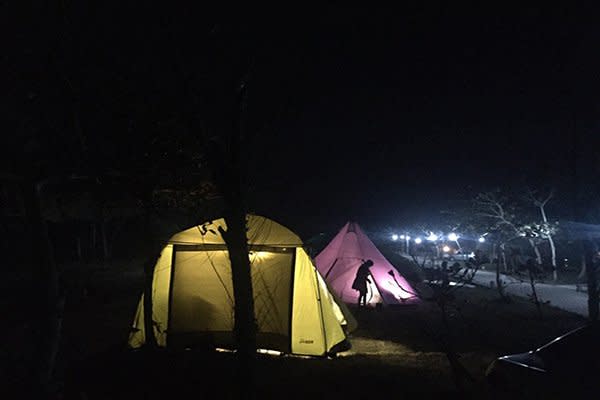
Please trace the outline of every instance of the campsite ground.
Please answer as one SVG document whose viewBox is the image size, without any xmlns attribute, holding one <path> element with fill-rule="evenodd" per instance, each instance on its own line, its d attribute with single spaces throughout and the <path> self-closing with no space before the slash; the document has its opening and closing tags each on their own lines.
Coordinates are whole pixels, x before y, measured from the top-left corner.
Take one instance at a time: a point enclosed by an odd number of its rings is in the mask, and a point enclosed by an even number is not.
<svg viewBox="0 0 600 400">
<path fill-rule="evenodd" d="M 189 352 L 177 354 L 162 353 L 153 356 L 125 351 L 123 347 L 141 288 L 141 274 L 139 269 L 125 269 L 124 265 L 93 269 L 93 286 L 86 288 L 86 295 L 72 296 L 67 304 L 60 363 L 68 388 L 86 391 L 88 399 L 141 398 L 178 398 L 177 394 L 194 393 L 196 398 L 227 397 L 235 384 L 231 382 L 232 355 L 225 353 L 200 354 Z M 435 304 L 426 302 L 419 305 L 379 310 L 369 309 L 352 309 L 359 323 L 359 329 L 351 335 L 352 349 L 334 359 L 310 359 L 291 357 L 260 356 L 258 364 L 258 397 L 313 398 L 370 398 L 382 396 L 400 398 L 409 393 L 419 394 L 421 398 L 442 394 L 446 397 L 457 395 L 449 365 L 441 347 L 442 329 L 440 312 Z M 475 379 L 469 386 L 469 393 L 479 398 L 487 394 L 483 379 L 486 366 L 498 355 L 525 351 L 583 323 L 583 318 L 545 305 L 543 319 L 538 319 L 534 306 L 524 299 L 515 298 L 509 303 L 498 302 L 496 293 L 489 288 L 461 288 L 453 301 L 457 308 L 451 313 L 452 342 L 463 364 Z M 26 343 L 27 328 L 7 335 L 12 342 L 5 352 L 14 362 L 5 369 L 18 382 L 18 364 L 26 353 L 19 343 Z"/>
</svg>

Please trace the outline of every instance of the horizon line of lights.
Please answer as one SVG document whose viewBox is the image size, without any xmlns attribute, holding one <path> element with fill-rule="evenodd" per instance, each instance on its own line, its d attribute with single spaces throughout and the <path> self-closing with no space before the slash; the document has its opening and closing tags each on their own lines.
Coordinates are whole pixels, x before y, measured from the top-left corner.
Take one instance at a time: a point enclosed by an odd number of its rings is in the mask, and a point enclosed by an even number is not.
<svg viewBox="0 0 600 400">
<path fill-rule="evenodd" d="M 443 241 L 444 235 L 439 236 L 431 231 L 427 237 L 424 239 L 431 242 L 439 241 L 437 240 Z M 399 235 L 394 233 L 391 236 L 392 241 L 397 241 L 398 239 L 407 241 L 411 240 L 411 236 L 402 234 L 403 235 Z M 450 241 L 457 242 L 461 237 L 460 235 L 454 232 L 452 232 L 446 235 L 446 239 Z M 477 238 L 478 243 L 485 243 L 486 241 L 485 234 Z M 414 238 L 414 243 L 418 244 L 422 243 L 423 239 L 421 237 Z"/>
</svg>

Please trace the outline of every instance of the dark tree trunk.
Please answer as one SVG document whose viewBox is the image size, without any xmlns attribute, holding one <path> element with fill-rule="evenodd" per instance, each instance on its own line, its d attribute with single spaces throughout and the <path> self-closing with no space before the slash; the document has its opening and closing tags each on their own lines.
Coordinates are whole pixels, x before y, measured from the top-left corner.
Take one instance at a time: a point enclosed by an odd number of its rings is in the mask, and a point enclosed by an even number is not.
<svg viewBox="0 0 600 400">
<path fill-rule="evenodd" d="M 153 312 L 152 296 L 153 290 L 153 282 L 154 262 L 150 260 L 144 265 L 144 272 L 145 276 L 144 283 L 144 320 L 145 340 L 145 344 L 147 348 L 153 349 L 157 347 L 156 339 L 154 335 Z"/>
<path fill-rule="evenodd" d="M 22 184 L 25 209 L 33 247 L 31 263 L 35 278 L 33 296 L 37 297 L 36 306 L 36 313 L 37 337 L 34 346 L 34 357 L 31 370 L 32 374 L 32 384 L 29 389 L 36 393 L 41 398 L 48 396 L 53 378 L 60 341 L 65 298 L 60 286 L 59 272 L 55 263 L 53 248 L 50 240 L 47 226 L 42 216 L 40 202 L 35 182 L 31 180 Z"/>
<path fill-rule="evenodd" d="M 93 260 L 97 259 L 96 258 L 97 237 L 97 233 L 96 224 L 95 222 L 91 222 L 90 225 L 90 231 L 91 255 Z"/>
<path fill-rule="evenodd" d="M 235 379 L 237 383 L 237 398 L 252 398 L 254 393 L 254 362 L 256 350 L 256 327 L 254 311 L 253 291 L 246 233 L 246 217 L 239 160 L 239 144 L 237 135 L 233 135 L 231 150 L 231 163 L 224 166 L 221 186 L 224 190 L 225 206 L 225 219 L 228 231 L 220 230 L 227 244 L 232 271 L 232 279 L 235 303 L 234 311 L 235 313 L 234 332 L 237 350 L 238 366 Z"/>
<path fill-rule="evenodd" d="M 533 270 L 533 266 L 529 265 L 531 266 L 528 266 L 528 274 L 530 283 L 531 291 L 532 289 L 531 299 L 534 303 L 539 316 L 541 319 L 543 316 L 542 310 L 541 308 L 541 304 L 538 297 L 535 284 L 535 271 Z"/>
<path fill-rule="evenodd" d="M 504 267 L 504 272 L 508 272 L 508 268 L 507 264 L 506 255 L 505 245 L 503 244 L 502 244 L 499 246 L 500 250 L 499 256 L 501 259 L 502 263 Z"/>
<path fill-rule="evenodd" d="M 449 278 L 449 273 L 448 269 L 447 264 L 443 264 L 441 269 L 442 275 L 442 290 L 446 292 L 447 291 L 448 291 L 450 281 Z"/>
<path fill-rule="evenodd" d="M 584 246 L 586 270 L 588 301 L 588 317 L 591 322 L 595 322 L 598 321 L 599 311 L 599 295 L 598 288 L 597 265 L 596 257 L 597 247 L 595 244 L 588 240 L 584 241 Z"/>
<path fill-rule="evenodd" d="M 226 231 L 221 228 L 220 231 L 227 245 L 232 271 L 232 279 L 235 303 L 234 333 L 238 360 L 236 372 L 234 379 L 237 398 L 254 398 L 255 388 L 254 384 L 255 380 L 254 376 L 256 348 L 256 326 L 254 310 L 253 292 L 246 232 L 246 212 L 244 192 L 245 186 L 244 173 L 246 169 L 242 149 L 241 138 L 242 132 L 241 128 L 244 94 L 242 89 L 236 102 L 236 109 L 232 117 L 232 127 L 222 147 L 217 146 L 211 152 L 213 167 L 215 171 L 216 182 L 222 193 L 225 203 L 225 210 L 224 214 L 227 227 Z"/>
<path fill-rule="evenodd" d="M 76 238 L 76 249 L 77 259 L 80 263 L 81 262 L 83 257 L 82 254 L 82 250 L 81 237 L 78 235 Z"/>
<path fill-rule="evenodd" d="M 235 304 L 234 310 L 235 314 L 235 320 L 234 329 L 238 361 L 238 369 L 236 373 L 237 393 L 237 398 L 252 398 L 254 390 L 254 361 L 256 350 L 256 326 L 254 312 L 253 292 L 246 234 L 246 226 L 245 215 L 236 210 L 229 210 L 226 214 L 225 218 L 227 226 L 227 231 L 220 230 L 227 243 L 232 272 L 232 276 Z"/>
<path fill-rule="evenodd" d="M 504 285 L 501 279 L 500 269 L 501 267 L 501 261 L 499 256 L 496 261 L 496 285 L 498 293 L 501 299 L 505 300 L 506 296 L 504 292 Z"/>
<path fill-rule="evenodd" d="M 160 255 L 160 250 L 161 244 L 155 242 L 152 246 L 152 255 L 147 260 L 144 265 L 144 294 L 143 298 L 144 314 L 145 345 L 147 349 L 154 349 L 158 346 L 154 333 L 153 310 L 152 293 L 153 295 L 153 281 L 155 265 Z"/>
<path fill-rule="evenodd" d="M 584 253 L 581 257 L 580 264 L 580 271 L 578 274 L 577 279 L 584 279 L 586 276 L 586 257 Z"/>
<path fill-rule="evenodd" d="M 109 252 L 108 233 L 108 221 L 104 220 L 103 220 L 101 224 L 101 235 L 102 239 L 103 257 L 103 261 L 106 262 L 109 260 L 110 256 Z"/>
</svg>

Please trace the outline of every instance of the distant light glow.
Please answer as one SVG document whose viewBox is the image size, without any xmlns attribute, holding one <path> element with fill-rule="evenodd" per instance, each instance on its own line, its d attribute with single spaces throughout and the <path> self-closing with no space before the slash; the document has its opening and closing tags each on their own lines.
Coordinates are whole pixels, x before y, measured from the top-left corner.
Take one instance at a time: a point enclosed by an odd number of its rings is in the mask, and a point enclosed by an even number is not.
<svg viewBox="0 0 600 400">
<path fill-rule="evenodd" d="M 418 236 L 415 240 L 416 245 L 417 244 L 421 244 L 422 243 L 422 239 L 419 237 Z"/>
<path fill-rule="evenodd" d="M 478 243 L 484 243 L 486 241 L 484 237 L 479 237 L 478 241 L 480 242 Z"/>
<path fill-rule="evenodd" d="M 255 351 L 260 354 L 264 354 L 276 356 L 279 356 L 283 354 L 282 352 L 273 350 L 265 349 L 260 349 L 260 348 Z"/>
<path fill-rule="evenodd" d="M 459 237 L 456 233 L 452 232 L 448 234 L 448 240 L 453 241 L 457 241 Z"/>
<path fill-rule="evenodd" d="M 256 349 L 256 352 L 260 354 L 264 354 L 276 356 L 281 356 L 283 353 L 279 351 L 266 349 L 265 349 L 260 348 Z M 236 349 L 216 348 L 215 349 L 216 352 L 227 353 L 236 353 L 237 351 Z"/>
<path fill-rule="evenodd" d="M 405 238 L 406 240 L 410 240 L 411 238 L 411 237 L 407 235 Z"/>
<path fill-rule="evenodd" d="M 391 237 L 393 241 L 397 241 L 399 237 L 397 234 L 393 234 L 392 237 Z"/>
<path fill-rule="evenodd" d="M 215 351 L 219 352 L 234 353 L 235 351 L 236 350 L 221 348 L 215 348 Z"/>
<path fill-rule="evenodd" d="M 442 249 L 444 253 L 445 251 L 446 253 L 450 251 L 450 247 L 448 245 L 444 245 Z"/>
<path fill-rule="evenodd" d="M 438 237 L 436 234 L 432 233 L 430 233 L 427 237 L 426 239 L 429 241 L 435 241 L 439 238 Z"/>
<path fill-rule="evenodd" d="M 403 240 L 406 238 L 405 235 L 400 235 L 399 238 Z"/>
</svg>

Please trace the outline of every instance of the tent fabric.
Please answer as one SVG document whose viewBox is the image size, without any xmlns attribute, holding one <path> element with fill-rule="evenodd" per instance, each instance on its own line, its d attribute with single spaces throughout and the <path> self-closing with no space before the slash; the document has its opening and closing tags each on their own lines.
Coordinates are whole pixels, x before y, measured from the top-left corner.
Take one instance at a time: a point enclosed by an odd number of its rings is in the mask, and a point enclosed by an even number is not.
<svg viewBox="0 0 600 400">
<path fill-rule="evenodd" d="M 356 223 L 348 222 L 344 226 L 332 240 L 314 259 L 318 270 L 338 297 L 346 303 L 357 304 L 359 293 L 351 287 L 359 267 L 364 261 L 370 259 L 375 264 L 370 268 L 371 276 L 371 283 L 368 288 L 367 301 L 370 306 L 379 303 L 390 305 L 414 303 L 418 301 L 414 290 L 410 285 L 381 253 L 368 237 Z"/>
<path fill-rule="evenodd" d="M 247 236 L 249 245 L 265 245 L 276 246 L 301 247 L 303 244 L 302 240 L 294 233 L 287 228 L 270 219 L 261 216 L 249 215 L 247 222 Z M 226 230 L 227 226 L 223 218 L 217 220 L 208 222 L 188 229 L 173 235 L 168 243 L 177 244 L 215 245 L 217 244 L 226 245 L 219 231 L 219 226 Z"/>
<path fill-rule="evenodd" d="M 254 300 L 255 316 L 258 328 L 257 347 L 295 354 L 321 356 L 335 352 L 346 339 L 344 329 L 355 322 L 349 313 L 337 304 L 302 245 L 302 241 L 293 232 L 273 221 L 260 216 L 249 215 L 247 221 Z M 191 347 L 205 344 L 233 349 L 234 303 L 231 269 L 227 248 L 218 228 L 226 229 L 225 221 L 220 219 L 188 229 L 173 236 L 163 249 L 155 267 L 152 294 L 154 334 L 159 347 Z M 135 349 L 146 342 L 144 323 L 144 305 L 142 296 L 135 317 L 128 344 Z"/>
<path fill-rule="evenodd" d="M 326 286 L 327 290 L 331 296 L 331 301 L 337 316 L 340 321 L 342 321 L 342 324 L 345 328 L 345 333 L 351 333 L 355 331 L 358 327 L 358 323 L 350 311 L 345 303 L 339 298 L 335 292 L 330 286 L 323 278 L 320 273 L 316 273 L 320 283 Z"/>
<path fill-rule="evenodd" d="M 159 346 L 166 346 L 166 332 L 167 326 L 168 304 L 173 246 L 169 243 L 163 249 L 155 265 L 153 279 L 153 317 L 154 335 Z M 144 314 L 143 310 L 144 298 L 142 294 L 134 319 L 134 332 L 130 335 L 129 342 L 130 346 L 136 348 L 144 344 L 146 339 L 144 329 Z"/>
</svg>

